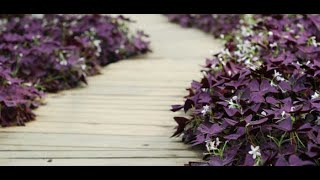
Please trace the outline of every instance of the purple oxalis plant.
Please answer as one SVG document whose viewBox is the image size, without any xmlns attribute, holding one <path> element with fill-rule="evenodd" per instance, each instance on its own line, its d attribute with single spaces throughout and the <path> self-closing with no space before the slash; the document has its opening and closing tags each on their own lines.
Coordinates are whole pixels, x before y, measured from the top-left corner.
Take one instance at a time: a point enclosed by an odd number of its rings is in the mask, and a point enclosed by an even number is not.
<svg viewBox="0 0 320 180">
<path fill-rule="evenodd" d="M 203 71 L 205 75 L 202 80 L 198 82 L 194 81 L 189 89 L 189 93 L 184 104 L 172 106 L 172 111 L 183 109 L 191 117 L 187 118 L 174 117 L 178 124 L 178 128 L 174 136 L 183 135 L 183 141 L 192 145 L 203 146 L 205 150 L 203 162 L 190 162 L 189 165 L 203 166 L 244 166 L 260 165 L 269 166 L 287 166 L 320 165 L 320 94 L 319 90 L 320 82 L 319 75 L 320 49 L 318 41 L 320 37 L 320 15 L 244 15 L 237 30 L 231 31 L 224 50 L 207 60 Z"/>
<path fill-rule="evenodd" d="M 204 31 L 212 34 L 216 37 L 219 37 L 230 34 L 231 32 L 239 27 L 240 22 L 242 15 L 234 14 L 218 14 L 220 15 L 214 14 L 166 14 L 164 15 L 168 17 L 169 21 L 177 23 L 184 27 L 194 27 L 200 29 Z"/>
<path fill-rule="evenodd" d="M 17 125 L 22 125 L 26 122 L 34 119 L 34 115 L 31 110 L 38 107 L 43 96 L 43 91 L 48 92 L 55 92 L 76 87 L 83 83 L 87 83 L 86 78 L 88 76 L 99 74 L 99 69 L 104 66 L 122 59 L 149 52 L 149 43 L 146 39 L 148 36 L 141 31 L 131 32 L 127 25 L 133 21 L 122 16 L 114 17 L 106 15 L 93 14 L 87 15 L 67 15 L 49 14 L 43 15 L 39 14 L 35 15 L 27 14 L 2 14 L 0 18 L 0 122 L 2 126 Z"/>
</svg>

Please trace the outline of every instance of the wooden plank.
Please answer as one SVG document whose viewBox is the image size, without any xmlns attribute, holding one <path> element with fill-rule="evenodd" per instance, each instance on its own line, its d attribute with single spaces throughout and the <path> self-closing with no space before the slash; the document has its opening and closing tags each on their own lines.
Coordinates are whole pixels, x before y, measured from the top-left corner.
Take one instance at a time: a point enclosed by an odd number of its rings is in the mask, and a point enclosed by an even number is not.
<svg viewBox="0 0 320 180">
<path fill-rule="evenodd" d="M 173 97 L 174 96 L 165 96 L 161 97 L 157 96 L 128 96 L 124 95 L 120 96 L 103 96 L 95 94 L 87 94 L 86 93 L 85 98 L 76 98 L 73 96 L 77 96 L 77 93 L 73 93 L 69 91 L 65 91 L 58 94 L 49 94 L 45 101 L 53 101 L 55 99 L 60 101 L 61 100 L 68 100 L 72 101 L 83 100 L 92 100 L 90 99 L 97 100 L 107 101 L 110 100 L 118 100 L 137 101 L 173 101 L 180 100 L 180 104 L 183 99 L 185 99 L 181 96 L 182 95 Z M 184 94 L 187 95 L 187 93 Z"/>
<path fill-rule="evenodd" d="M 99 158 L 103 159 L 114 158 L 193 158 L 198 157 L 197 153 L 193 151 L 183 150 L 159 151 L 134 150 L 130 150 L 130 153 L 128 153 L 128 150 L 115 150 L 110 151 L 103 150 L 99 151 L 0 151 L 0 159 L 13 159 L 34 158 L 43 159 L 48 158 L 46 159 L 65 158 L 74 158 L 72 159 L 81 158 Z"/>
<path fill-rule="evenodd" d="M 68 134 L 68 132 L 61 133 L 41 132 L 28 133 L 20 132 L 2 132 L 0 135 L 0 146 L 2 146 L 1 144 L 13 145 L 17 146 L 21 145 L 28 146 L 42 146 L 65 147 L 71 147 L 94 148 L 106 148 L 129 149 L 161 149 L 165 151 L 170 150 L 186 150 L 188 146 L 182 143 L 180 138 L 171 138 L 164 136 L 143 136 L 135 135 L 137 136 L 127 135 L 112 135 L 104 136 L 106 135 L 88 134 Z"/>
<path fill-rule="evenodd" d="M 1 144 L 0 147 L 0 151 L 80 151 L 105 150 L 120 150 L 122 149 L 114 148 L 110 148 L 86 147 L 81 147 L 63 146 L 56 146 L 38 145 L 17 145 Z"/>
<path fill-rule="evenodd" d="M 71 99 L 61 98 L 59 99 L 51 99 L 49 103 L 53 105 L 57 105 L 61 106 L 65 105 L 66 106 L 70 106 L 70 104 L 81 103 L 94 105 L 98 107 L 103 106 L 122 106 L 123 108 L 123 104 L 127 104 L 128 106 L 132 105 L 139 106 L 145 106 L 145 105 L 149 106 L 162 107 L 166 107 L 168 110 L 168 104 L 169 104 L 175 100 L 167 100 L 159 101 L 161 100 L 140 99 L 138 98 L 133 100 L 119 99 L 112 99 L 104 98 L 94 99 L 90 98 L 80 99 Z M 179 98 L 180 102 L 181 101 L 183 100 Z"/>
<path fill-rule="evenodd" d="M 64 141 L 69 141 L 76 144 L 85 144 L 86 142 L 79 141 L 82 139 L 90 140 L 93 143 L 98 143 L 102 145 L 107 143 L 110 142 L 115 142 L 119 141 L 124 142 L 129 141 L 134 143 L 135 142 L 143 142 L 152 141 L 155 143 L 163 142 L 168 143 L 174 142 L 175 143 L 179 143 L 180 145 L 181 139 L 182 138 L 171 138 L 170 135 L 166 136 L 159 136 L 151 137 L 147 136 L 143 136 L 117 135 L 110 135 L 106 136 L 102 135 L 98 135 L 90 134 L 92 135 L 70 134 L 62 134 L 64 133 L 58 134 L 45 132 L 43 133 L 21 133 L 17 132 L 13 133 L 9 132 L 5 132 L 1 131 L 0 136 L 1 140 L 8 139 L 24 139 L 27 141 L 29 141 L 37 139 L 45 141 L 50 139 L 51 141 L 58 142 L 62 139 L 60 138 L 64 138 Z M 72 141 L 76 141 L 77 142 L 72 142 Z"/>
<path fill-rule="evenodd" d="M 9 166 L 182 166 L 190 161 L 199 161 L 199 158 L 126 158 L 106 159 L 102 159 L 98 158 L 90 159 L 86 158 L 80 159 L 74 159 L 67 158 L 63 159 L 0 159 L 0 165 Z"/>
<path fill-rule="evenodd" d="M 125 126 L 126 124 L 131 125 L 153 126 L 161 126 L 169 128 L 173 128 L 177 125 L 176 122 L 174 122 L 172 117 L 159 117 L 159 119 L 151 118 L 149 118 L 149 123 L 148 121 L 146 122 L 145 118 L 141 117 L 129 117 L 131 116 L 124 117 L 120 117 L 116 118 L 112 117 L 100 117 L 94 116 L 94 118 L 90 117 L 68 116 L 70 117 L 62 116 L 46 116 L 44 117 L 38 117 L 38 120 L 44 122 L 55 122 L 72 123 L 76 123 L 107 124 L 114 124 L 121 125 Z M 68 124 L 65 125 L 68 126 Z"/>
<path fill-rule="evenodd" d="M 64 123 L 50 122 L 34 121 L 29 123 L 27 127 L 16 127 L 6 128 L 2 129 L 2 132 L 34 132 L 61 133 L 65 132 L 69 133 L 86 134 L 93 134 L 116 135 L 136 135 L 155 136 L 160 135 L 164 136 L 166 135 L 170 136 L 174 132 L 173 128 L 169 128 L 157 126 L 149 127 L 151 126 L 133 125 L 129 125 L 123 126 L 125 125 L 105 124 L 88 124 L 80 123 L 66 124 Z"/>
</svg>

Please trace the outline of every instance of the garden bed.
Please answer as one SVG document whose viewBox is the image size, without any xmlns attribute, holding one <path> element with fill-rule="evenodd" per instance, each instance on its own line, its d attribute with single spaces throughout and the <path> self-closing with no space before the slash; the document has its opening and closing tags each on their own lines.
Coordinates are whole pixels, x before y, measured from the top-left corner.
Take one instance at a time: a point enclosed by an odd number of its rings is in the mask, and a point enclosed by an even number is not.
<svg viewBox="0 0 320 180">
<path fill-rule="evenodd" d="M 41 100 L 44 96 L 44 92 L 55 92 L 76 87 L 82 84 L 87 84 L 86 77 L 98 74 L 100 68 L 116 61 L 149 52 L 149 43 L 146 39 L 147 35 L 140 31 L 134 33 L 128 28 L 128 24 L 133 21 L 122 16 L 114 17 L 103 15 L 59 15 L 53 14 L 43 15 L 39 14 L 33 15 L 17 14 L 19 15 L 7 14 L 3 14 L 0 18 L 0 118 L 1 126 L 22 125 L 26 122 L 35 119 L 32 109 L 36 108 L 41 104 Z"/>
<path fill-rule="evenodd" d="M 173 105 L 172 112 L 182 109 L 191 118 L 179 117 L 174 118 L 179 125 L 174 136 L 183 135 L 183 141 L 194 146 L 203 146 L 205 162 L 190 162 L 190 165 L 200 165 L 227 166 L 231 165 L 262 166 L 284 166 L 319 165 L 320 151 L 320 119 L 319 76 L 320 68 L 319 63 L 320 15 L 242 15 L 238 16 L 218 15 L 167 15 L 171 21 L 177 22 L 185 26 L 197 27 L 225 40 L 225 49 L 211 58 L 206 60 L 203 70 L 204 77 L 199 81 L 193 81 L 184 105 Z M 235 23 L 230 26 L 224 24 L 225 19 Z"/>
</svg>

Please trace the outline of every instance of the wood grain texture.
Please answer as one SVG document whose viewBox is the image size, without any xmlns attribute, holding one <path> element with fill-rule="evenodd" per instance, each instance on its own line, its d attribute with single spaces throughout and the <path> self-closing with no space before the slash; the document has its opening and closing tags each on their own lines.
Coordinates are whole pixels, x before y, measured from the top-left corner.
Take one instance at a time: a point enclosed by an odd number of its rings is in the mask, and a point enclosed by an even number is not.
<svg viewBox="0 0 320 180">
<path fill-rule="evenodd" d="M 192 80 L 199 80 L 202 76 L 200 70 L 205 58 L 210 56 L 210 49 L 217 52 L 221 47 L 221 43 L 215 40 L 211 36 L 194 29 L 184 29 L 174 24 L 169 23 L 166 18 L 161 15 L 130 14 L 126 15 L 138 22 L 131 27 L 142 29 L 150 35 L 153 52 L 133 59 L 121 61 L 110 65 L 102 69 L 102 74 L 94 77 L 89 77 L 89 86 L 85 86 L 55 94 L 49 94 L 46 100 L 46 105 L 36 110 L 37 120 L 29 123 L 24 127 L 18 127 L 4 128 L 0 130 L 0 165 L 83 165 L 156 165 L 181 166 L 191 161 L 200 160 L 200 154 L 182 143 L 180 138 L 170 138 L 174 130 L 175 124 L 173 117 L 182 113 L 173 113 L 169 111 L 171 104 L 179 104 L 183 102 L 183 97 L 188 93 L 185 89 L 189 87 Z"/>
</svg>

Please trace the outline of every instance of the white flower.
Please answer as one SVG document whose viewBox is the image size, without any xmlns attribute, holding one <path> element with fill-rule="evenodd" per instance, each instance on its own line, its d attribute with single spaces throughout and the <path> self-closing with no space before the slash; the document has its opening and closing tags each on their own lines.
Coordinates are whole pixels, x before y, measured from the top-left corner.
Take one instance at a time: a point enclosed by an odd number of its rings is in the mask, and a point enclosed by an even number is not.
<svg viewBox="0 0 320 180">
<path fill-rule="evenodd" d="M 286 112 L 284 111 L 281 112 L 281 117 L 284 118 L 285 118 Z"/>
<path fill-rule="evenodd" d="M 313 36 L 310 38 L 311 44 L 315 47 L 319 46 L 318 45 L 316 41 L 316 37 L 314 36 Z"/>
<path fill-rule="evenodd" d="M 221 140 L 220 142 L 218 137 L 217 136 L 215 143 L 216 143 L 216 147 L 218 147 L 221 142 Z"/>
<path fill-rule="evenodd" d="M 269 45 L 272 49 L 273 48 L 278 46 L 277 43 L 277 42 L 275 42 Z"/>
<path fill-rule="evenodd" d="M 230 56 L 230 53 L 229 49 L 224 49 L 220 52 L 224 55 Z"/>
<path fill-rule="evenodd" d="M 30 82 L 22 84 L 29 87 L 33 86 L 32 85 L 32 83 Z"/>
<path fill-rule="evenodd" d="M 68 63 L 66 60 L 62 60 L 61 62 L 60 60 L 60 65 L 66 66 Z"/>
<path fill-rule="evenodd" d="M 319 98 L 320 93 L 319 95 L 316 91 L 311 97 L 311 99 L 314 99 Z"/>
<path fill-rule="evenodd" d="M 218 137 L 217 137 L 215 141 L 208 141 L 210 140 L 206 141 L 206 147 L 208 152 L 215 150 L 217 150 L 219 145 L 221 142 Z"/>
<path fill-rule="evenodd" d="M 205 76 L 207 76 L 207 72 L 206 71 L 202 71 L 202 74 Z"/>
<path fill-rule="evenodd" d="M 306 65 L 308 65 L 312 62 L 309 61 L 307 61 Z"/>
<path fill-rule="evenodd" d="M 8 80 L 7 83 L 9 85 L 13 84 L 12 83 L 12 82 Z"/>
<path fill-rule="evenodd" d="M 239 51 L 240 50 L 234 52 L 235 57 L 236 56 L 241 57 L 244 55 Z"/>
<path fill-rule="evenodd" d="M 253 65 L 249 67 L 251 68 L 250 69 L 254 70 L 258 69 L 258 66 Z"/>
<path fill-rule="evenodd" d="M 253 35 L 253 31 L 251 29 L 244 26 L 241 26 L 241 34 L 245 37 L 249 37 L 247 36 Z"/>
<path fill-rule="evenodd" d="M 302 24 L 298 23 L 297 26 L 298 28 L 303 29 L 304 28 Z"/>
<path fill-rule="evenodd" d="M 285 79 L 281 76 L 283 75 L 275 70 L 274 71 L 273 77 L 276 78 L 277 81 L 284 81 Z"/>
<path fill-rule="evenodd" d="M 102 40 L 94 40 L 93 43 L 94 45 L 97 49 L 96 55 L 99 56 L 100 56 L 100 54 L 102 50 L 100 45 L 101 41 Z"/>
<path fill-rule="evenodd" d="M 238 104 L 233 102 L 232 100 L 230 101 L 226 101 L 229 103 L 228 108 L 230 109 L 234 109 L 238 107 Z"/>
<path fill-rule="evenodd" d="M 96 47 L 100 46 L 101 41 L 99 40 L 94 40 L 93 43 Z"/>
<path fill-rule="evenodd" d="M 271 31 L 269 31 L 268 34 L 269 36 L 273 36 L 273 32 Z"/>
<path fill-rule="evenodd" d="M 209 111 L 210 107 L 207 105 L 205 106 L 203 106 L 203 110 L 200 112 L 204 115 L 207 115 L 205 114 Z"/>
<path fill-rule="evenodd" d="M 222 39 L 224 39 L 225 35 L 224 37 L 224 34 L 221 34 L 220 37 Z"/>
<path fill-rule="evenodd" d="M 251 151 L 247 152 L 253 156 L 253 159 L 257 159 L 256 158 L 261 156 L 260 149 L 259 151 L 259 146 L 254 147 L 254 146 L 251 145 Z"/>
<path fill-rule="evenodd" d="M 320 117 L 318 115 L 316 122 L 317 125 L 320 126 Z"/>
<path fill-rule="evenodd" d="M 291 112 L 295 110 L 295 107 L 291 107 L 290 110 Z"/>
<path fill-rule="evenodd" d="M 286 80 L 282 77 L 278 76 L 276 78 L 277 81 L 284 81 Z"/>
<path fill-rule="evenodd" d="M 302 64 L 301 63 L 297 61 L 296 63 L 298 66 L 302 66 Z"/>
<path fill-rule="evenodd" d="M 93 27 L 92 26 L 89 30 L 92 32 L 96 32 L 96 29 Z"/>
<path fill-rule="evenodd" d="M 234 101 L 235 101 L 239 98 L 237 96 L 233 96 L 232 99 Z"/>
<path fill-rule="evenodd" d="M 84 64 L 82 64 L 81 67 L 82 70 L 85 70 L 86 69 L 86 65 Z"/>
<path fill-rule="evenodd" d="M 78 60 L 81 62 L 85 61 L 85 60 L 83 57 Z"/>
<path fill-rule="evenodd" d="M 231 102 L 230 102 L 228 106 L 229 109 L 233 109 L 237 108 L 237 105 L 235 103 Z"/>
<path fill-rule="evenodd" d="M 255 61 L 259 60 L 259 58 L 257 57 L 253 57 L 252 60 Z"/>
<path fill-rule="evenodd" d="M 263 111 L 262 110 L 261 115 L 266 116 L 267 115 L 265 111 Z"/>
<path fill-rule="evenodd" d="M 206 147 L 208 152 L 212 151 L 217 149 L 215 145 L 215 141 L 206 141 Z"/>
<path fill-rule="evenodd" d="M 281 74 L 275 70 L 274 71 L 273 77 L 281 76 Z"/>
<path fill-rule="evenodd" d="M 241 105 L 238 105 L 236 101 L 238 100 L 238 97 L 237 96 L 233 96 L 228 102 L 227 100 L 228 104 L 228 108 L 230 109 L 234 109 L 239 107 Z"/>
<path fill-rule="evenodd" d="M 207 92 L 208 90 L 208 88 L 203 88 L 201 89 L 203 92 Z"/>
</svg>

